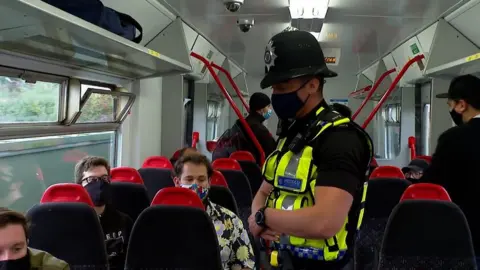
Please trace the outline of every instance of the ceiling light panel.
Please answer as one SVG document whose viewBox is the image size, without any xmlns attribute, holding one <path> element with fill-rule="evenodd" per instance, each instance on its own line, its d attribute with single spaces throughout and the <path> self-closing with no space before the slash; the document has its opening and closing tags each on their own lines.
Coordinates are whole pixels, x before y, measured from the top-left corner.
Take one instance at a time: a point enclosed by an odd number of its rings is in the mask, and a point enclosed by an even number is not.
<svg viewBox="0 0 480 270">
<path fill-rule="evenodd" d="M 329 0 L 290 0 L 290 5 L 289 7 L 292 20 L 293 19 L 312 19 L 316 18 L 320 19 L 324 19 L 326 15 L 328 8 Z"/>
</svg>

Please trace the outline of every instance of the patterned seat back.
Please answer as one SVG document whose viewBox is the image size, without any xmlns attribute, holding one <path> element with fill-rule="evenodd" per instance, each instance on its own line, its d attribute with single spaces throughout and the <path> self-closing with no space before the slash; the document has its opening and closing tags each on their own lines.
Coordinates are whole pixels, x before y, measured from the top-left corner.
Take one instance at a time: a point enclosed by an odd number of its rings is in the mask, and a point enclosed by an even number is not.
<svg viewBox="0 0 480 270">
<path fill-rule="evenodd" d="M 355 270 L 376 269 L 384 232 L 388 218 L 392 210 L 398 203 L 404 191 L 411 183 L 403 179 L 377 178 L 368 181 L 367 197 L 365 207 L 365 211 L 361 228 L 357 235 L 357 240 L 355 246 Z"/>
<path fill-rule="evenodd" d="M 378 269 L 384 270 L 395 269 L 445 269 L 454 270 L 477 269 L 470 231 L 465 216 L 458 206 L 450 202 L 434 200 L 408 200 L 396 205 L 388 221 L 381 249 Z"/>
</svg>

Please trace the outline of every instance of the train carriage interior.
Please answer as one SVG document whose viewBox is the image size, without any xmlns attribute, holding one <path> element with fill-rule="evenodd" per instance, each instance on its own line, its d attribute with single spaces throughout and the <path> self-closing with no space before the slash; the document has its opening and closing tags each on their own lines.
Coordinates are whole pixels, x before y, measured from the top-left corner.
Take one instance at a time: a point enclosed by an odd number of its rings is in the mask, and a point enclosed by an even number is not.
<svg viewBox="0 0 480 270">
<path fill-rule="evenodd" d="M 423 261 L 422 267 L 415 268 L 415 262 L 407 269 L 476 269 L 470 235 L 461 210 L 440 185 L 411 183 L 400 169 L 416 158 L 430 161 L 440 135 L 453 126 L 445 100 L 434 96 L 446 92 L 453 78 L 464 74 L 480 75 L 480 33 L 478 29 L 480 0 L 138 0 L 91 0 L 70 4 L 54 0 L 0 0 L 0 206 L 28 214 L 37 224 L 30 237 L 32 247 L 45 250 L 73 265 L 106 265 L 100 232 L 90 234 L 90 238 L 67 236 L 72 222 L 89 223 L 89 230 L 102 230 L 88 214 L 93 202 L 74 182 L 75 165 L 86 156 L 101 156 L 110 163 L 113 198 L 112 203 L 134 222 L 124 269 L 222 269 L 217 239 L 202 202 L 177 190 L 173 180 L 175 165 L 181 149 L 190 146 L 213 162 L 211 200 L 236 213 L 245 224 L 251 212 L 251 204 L 262 180 L 262 170 L 255 159 L 256 153 L 240 151 L 219 160 L 211 160 L 218 138 L 238 122 L 246 130 L 245 135 L 265 161 L 264 151 L 244 119 L 249 114 L 249 97 L 256 92 L 272 95 L 272 88 L 261 89 L 260 82 L 265 74 L 265 47 L 273 35 L 286 31 L 308 31 L 320 42 L 328 68 L 340 74 L 335 78 L 327 78 L 324 87 L 325 102 L 345 104 L 353 111 L 352 119 L 369 134 L 373 142 L 375 169 L 370 175 L 364 219 L 355 243 L 352 269 L 401 269 L 412 256 Z M 256 269 L 270 269 L 268 244 L 253 241 Z M 111 11 L 127 22 L 95 19 L 97 8 Z M 276 140 L 279 119 L 274 112 L 264 124 Z M 465 261 L 453 263 L 453 254 L 436 249 L 447 241 Z M 52 233 L 57 244 L 46 243 L 41 234 Z M 432 228 L 432 232 L 421 234 L 414 230 L 419 227 Z M 85 240 L 85 250 L 68 248 Z M 176 249 L 197 254 L 191 259 Z M 207 256 L 204 268 L 196 268 Z M 167 239 L 171 244 L 155 243 Z M 74 252 L 88 252 L 76 257 Z"/>
</svg>

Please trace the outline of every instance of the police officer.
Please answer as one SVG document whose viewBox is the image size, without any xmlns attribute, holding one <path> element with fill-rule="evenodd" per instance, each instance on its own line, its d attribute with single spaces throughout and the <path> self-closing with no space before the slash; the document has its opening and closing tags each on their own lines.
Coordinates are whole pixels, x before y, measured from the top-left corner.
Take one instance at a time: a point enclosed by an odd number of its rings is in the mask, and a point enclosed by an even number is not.
<svg viewBox="0 0 480 270">
<path fill-rule="evenodd" d="M 253 235 L 272 241 L 272 252 L 270 258 L 271 265 L 282 269 L 343 269 L 349 262 L 352 256 L 354 237 L 363 213 L 362 206 L 366 196 L 366 176 L 373 151 L 370 138 L 359 126 L 330 108 L 324 100 L 323 93 L 324 79 L 338 75 L 327 68 L 319 42 L 310 33 L 302 31 L 290 31 L 275 35 L 268 43 L 264 56 L 266 75 L 261 82 L 261 88 L 271 87 L 273 91 L 271 100 L 274 111 L 281 120 L 291 124 L 280 131 L 277 148 L 266 160 L 263 167 L 264 181 L 252 204 L 252 214 L 249 218 L 249 227 Z"/>
</svg>

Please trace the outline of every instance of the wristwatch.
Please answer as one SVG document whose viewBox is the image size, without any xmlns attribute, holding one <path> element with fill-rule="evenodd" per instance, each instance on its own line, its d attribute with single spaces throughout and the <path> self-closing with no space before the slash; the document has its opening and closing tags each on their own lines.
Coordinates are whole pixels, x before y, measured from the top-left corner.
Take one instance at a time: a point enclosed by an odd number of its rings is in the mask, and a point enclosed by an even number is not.
<svg viewBox="0 0 480 270">
<path fill-rule="evenodd" d="M 262 227 L 266 227 L 265 220 L 265 209 L 268 207 L 264 206 L 257 211 L 255 215 L 255 221 L 258 226 Z"/>
</svg>

